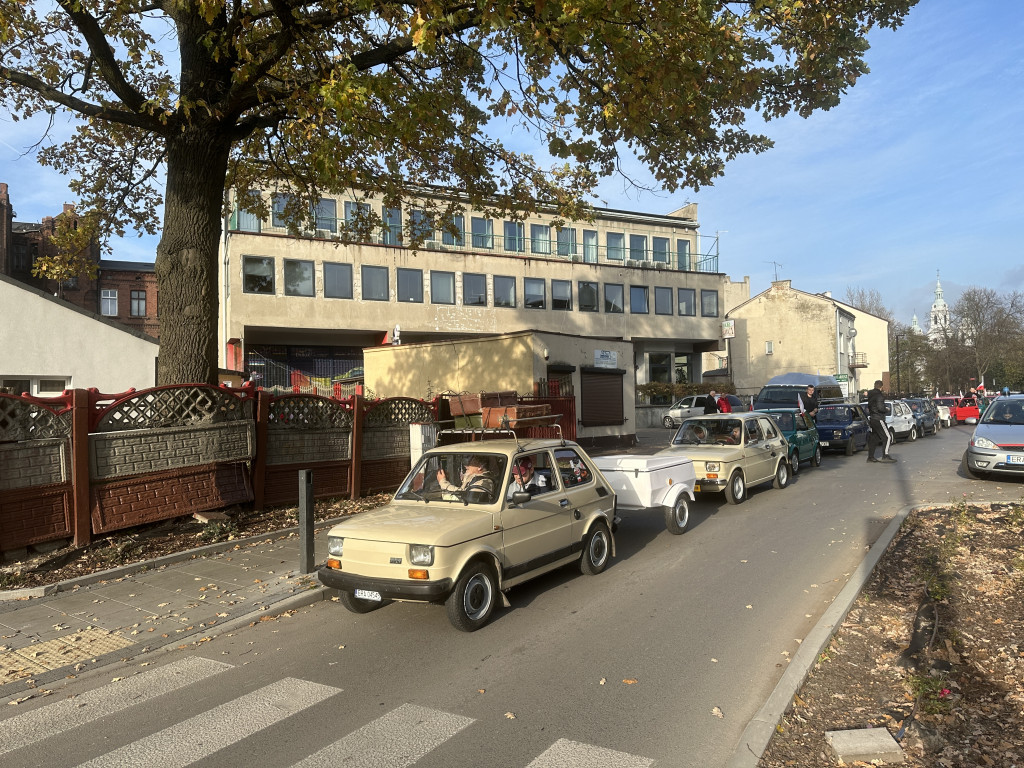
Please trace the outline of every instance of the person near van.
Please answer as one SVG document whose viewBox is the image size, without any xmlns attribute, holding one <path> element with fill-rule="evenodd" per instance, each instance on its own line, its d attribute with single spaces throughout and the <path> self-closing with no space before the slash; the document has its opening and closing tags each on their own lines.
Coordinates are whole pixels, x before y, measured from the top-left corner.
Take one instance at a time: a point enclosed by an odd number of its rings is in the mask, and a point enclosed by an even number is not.
<svg viewBox="0 0 1024 768">
<path fill-rule="evenodd" d="M 867 395 L 867 406 L 871 430 L 869 434 L 867 443 L 868 451 L 867 461 L 875 463 L 883 462 L 888 463 L 895 463 L 896 459 L 891 456 L 889 452 L 892 444 L 892 436 L 885 424 L 886 411 L 885 406 L 885 395 L 882 389 L 883 384 L 882 380 L 876 380 L 874 387 Z M 875 452 L 879 445 L 883 445 L 883 456 L 879 459 L 875 457 Z"/>
<path fill-rule="evenodd" d="M 819 404 L 818 398 L 815 392 L 815 386 L 812 384 L 808 384 L 804 393 L 801 397 L 805 414 L 815 420 Z"/>
<path fill-rule="evenodd" d="M 718 399 L 718 403 L 717 403 L 719 412 L 726 413 L 730 413 L 733 411 L 731 403 L 729 400 L 728 395 L 722 394 Z"/>
<path fill-rule="evenodd" d="M 719 409 L 717 396 L 715 391 L 711 390 L 705 398 L 704 409 L 704 413 L 705 415 L 717 413 Z"/>
</svg>

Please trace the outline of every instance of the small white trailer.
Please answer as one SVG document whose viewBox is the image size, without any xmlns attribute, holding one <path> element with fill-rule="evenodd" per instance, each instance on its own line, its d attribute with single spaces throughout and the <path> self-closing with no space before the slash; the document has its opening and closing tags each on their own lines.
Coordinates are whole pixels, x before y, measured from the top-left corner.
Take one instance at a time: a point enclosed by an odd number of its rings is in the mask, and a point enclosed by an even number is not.
<svg viewBox="0 0 1024 768">
<path fill-rule="evenodd" d="M 644 509 L 659 508 L 663 510 L 666 528 L 672 534 L 682 534 L 687 527 L 689 514 L 688 503 L 694 499 L 695 474 L 691 459 L 683 456 L 665 455 L 636 455 L 624 454 L 591 457 L 595 464 L 612 486 L 617 496 L 617 507 L 624 509 Z"/>
</svg>

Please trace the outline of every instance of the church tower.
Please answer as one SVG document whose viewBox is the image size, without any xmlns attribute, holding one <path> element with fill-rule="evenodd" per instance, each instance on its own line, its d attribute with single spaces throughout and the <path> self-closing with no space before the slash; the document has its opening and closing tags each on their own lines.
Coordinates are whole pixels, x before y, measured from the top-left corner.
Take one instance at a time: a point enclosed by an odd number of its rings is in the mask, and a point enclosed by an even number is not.
<svg viewBox="0 0 1024 768">
<path fill-rule="evenodd" d="M 931 307 L 928 334 L 929 341 L 935 346 L 943 346 L 950 323 L 949 308 L 943 297 L 943 291 L 939 277 L 938 270 L 935 293 L 935 299 Z"/>
</svg>

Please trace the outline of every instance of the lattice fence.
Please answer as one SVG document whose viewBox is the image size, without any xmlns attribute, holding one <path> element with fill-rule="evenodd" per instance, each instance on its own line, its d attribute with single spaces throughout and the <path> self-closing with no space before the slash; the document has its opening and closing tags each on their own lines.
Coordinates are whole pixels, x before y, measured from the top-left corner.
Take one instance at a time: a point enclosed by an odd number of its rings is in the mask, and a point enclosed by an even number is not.
<svg viewBox="0 0 1024 768">
<path fill-rule="evenodd" d="M 58 412 L 42 405 L 26 401 L 18 397 L 0 394 L 0 442 L 53 438 L 65 438 L 71 434 L 71 410 L 65 410 Z"/>
<path fill-rule="evenodd" d="M 351 410 L 337 401 L 314 395 L 300 395 L 280 395 L 271 400 L 269 412 L 269 427 L 280 429 L 338 429 L 351 430 L 353 418 Z"/>
<path fill-rule="evenodd" d="M 220 388 L 203 385 L 184 385 L 147 390 L 115 402 L 102 412 L 94 428 L 94 432 L 105 432 L 194 425 L 201 423 L 216 423 L 252 419 L 252 401 L 247 395 L 237 395 Z"/>
</svg>

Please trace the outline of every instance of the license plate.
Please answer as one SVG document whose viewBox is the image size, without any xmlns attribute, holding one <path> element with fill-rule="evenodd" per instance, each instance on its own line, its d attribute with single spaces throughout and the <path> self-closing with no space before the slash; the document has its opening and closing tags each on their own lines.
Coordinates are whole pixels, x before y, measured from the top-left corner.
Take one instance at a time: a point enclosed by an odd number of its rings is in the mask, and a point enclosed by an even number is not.
<svg viewBox="0 0 1024 768">
<path fill-rule="evenodd" d="M 382 598 L 379 592 L 360 589 L 354 589 L 354 595 L 356 598 L 378 602 L 382 600 Z"/>
<path fill-rule="evenodd" d="M 1006 459 L 1006 463 L 1011 464 L 1024 464 L 1024 455 L 1007 455 Z"/>
<path fill-rule="evenodd" d="M 700 492 L 701 490 L 701 488 L 699 484 L 695 484 L 694 487 L 694 492 Z"/>
<path fill-rule="evenodd" d="M 827 441 L 820 441 L 819 444 L 823 447 L 829 447 L 830 443 Z"/>
</svg>

